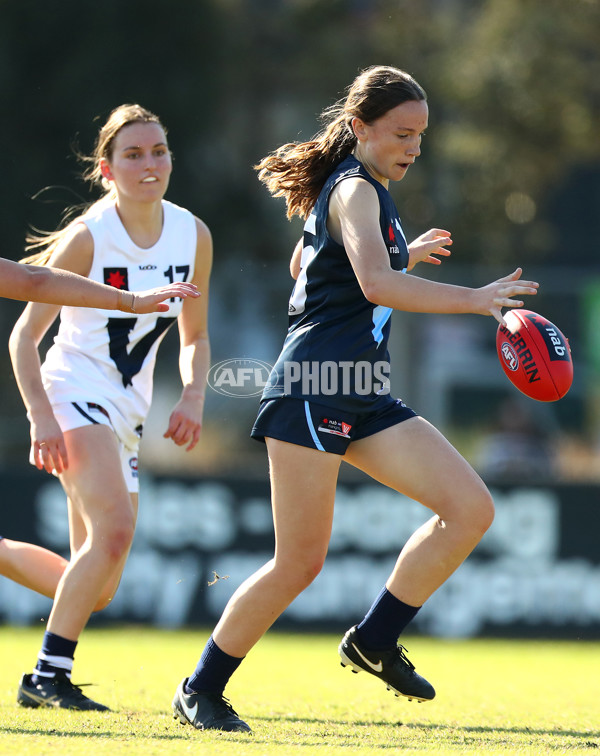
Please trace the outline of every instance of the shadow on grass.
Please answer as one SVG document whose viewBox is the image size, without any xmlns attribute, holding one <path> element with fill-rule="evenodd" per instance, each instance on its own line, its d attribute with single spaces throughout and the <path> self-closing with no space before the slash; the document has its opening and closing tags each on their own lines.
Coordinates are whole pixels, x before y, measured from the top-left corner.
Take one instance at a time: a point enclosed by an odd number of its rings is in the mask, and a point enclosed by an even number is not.
<svg viewBox="0 0 600 756">
<path fill-rule="evenodd" d="M 74 739 L 81 738 L 92 740 L 96 738 L 116 741 L 126 738 L 131 738 L 132 733 L 122 733 L 115 729 L 84 729 L 68 729 L 64 727 L 51 728 L 16 726 L 0 726 L 0 735 L 39 736 L 50 739 Z M 189 727 L 179 733 L 174 727 L 173 733 L 151 732 L 144 733 L 138 732 L 134 733 L 135 738 L 141 740 L 173 741 L 184 740 L 189 740 L 189 736 L 195 731 Z M 240 737 L 240 733 L 232 733 L 220 732 L 217 734 L 229 737 Z M 218 733 L 215 731 L 211 731 L 211 736 Z M 253 740 L 249 742 L 257 742 Z"/>
<path fill-rule="evenodd" d="M 489 733 L 548 736 L 561 736 L 577 738 L 600 738 L 600 730 L 583 732 L 573 730 L 533 728 L 527 727 L 455 726 L 436 724 L 427 724 L 405 723 L 401 721 L 394 722 L 389 720 L 379 721 L 367 720 L 369 721 L 352 720 L 351 722 L 332 719 L 326 719 L 291 717 L 285 716 L 286 721 L 298 723 L 352 727 L 391 727 L 396 726 L 418 731 L 459 731 L 471 734 L 484 734 Z M 281 722 L 282 717 L 275 717 L 256 716 L 251 719 L 268 723 Z"/>
<path fill-rule="evenodd" d="M 343 739 L 349 738 L 353 729 L 364 727 L 375 727 L 400 728 L 417 733 L 437 733 L 448 738 L 448 747 L 457 734 L 479 737 L 492 734 L 537 737 L 559 737 L 585 740 L 586 747 L 599 748 L 600 744 L 591 741 L 600 738 L 600 730 L 584 732 L 571 730 L 519 727 L 457 726 L 430 724 L 421 724 L 385 721 L 359 721 L 298 717 L 274 717 L 257 716 L 250 718 L 250 722 L 260 722 L 267 724 L 287 722 L 293 724 L 309 727 L 320 726 L 329 728 L 343 727 Z M 73 729 L 62 727 L 30 727 L 13 725 L 15 726 L 0 726 L 0 734 L 24 736 L 42 736 L 46 738 L 62 739 L 93 738 L 120 740 L 124 735 L 116 728 L 105 727 L 101 729 Z M 251 744 L 285 745 L 289 747 L 311 747 L 315 745 L 314 738 L 320 738 L 318 733 L 305 733 L 306 742 L 282 741 L 255 733 L 247 734 L 207 731 L 206 735 Z M 174 723 L 172 732 L 158 732 L 136 733 L 135 738 L 168 742 L 184 740 L 189 741 L 194 732 L 190 726 L 178 731 L 181 726 Z M 386 744 L 378 743 L 373 745 L 373 750 L 398 749 L 398 742 Z M 328 737 L 335 737 L 335 733 L 328 729 Z"/>
</svg>

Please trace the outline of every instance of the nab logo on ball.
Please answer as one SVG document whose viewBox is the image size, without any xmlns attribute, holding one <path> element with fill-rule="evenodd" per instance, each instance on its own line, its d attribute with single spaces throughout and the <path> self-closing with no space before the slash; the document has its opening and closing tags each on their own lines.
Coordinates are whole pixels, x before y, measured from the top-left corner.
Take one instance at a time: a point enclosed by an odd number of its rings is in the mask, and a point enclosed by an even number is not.
<svg viewBox="0 0 600 756">
<path fill-rule="evenodd" d="M 505 314 L 506 326 L 500 325 L 497 330 L 496 343 L 500 363 L 505 373 L 514 385 L 524 394 L 539 401 L 555 401 L 563 397 L 571 387 L 573 376 L 573 365 L 568 341 L 559 329 L 543 316 L 528 310 L 516 309 Z"/>
</svg>

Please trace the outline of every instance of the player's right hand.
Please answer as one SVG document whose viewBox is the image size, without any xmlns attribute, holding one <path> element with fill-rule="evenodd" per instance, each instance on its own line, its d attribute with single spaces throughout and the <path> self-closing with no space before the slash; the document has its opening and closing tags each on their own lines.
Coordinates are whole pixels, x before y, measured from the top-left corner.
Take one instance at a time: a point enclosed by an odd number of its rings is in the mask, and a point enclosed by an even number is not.
<svg viewBox="0 0 600 756">
<path fill-rule="evenodd" d="M 145 314 L 155 312 L 165 312 L 169 310 L 169 304 L 164 301 L 173 298 L 179 298 L 184 299 L 188 297 L 197 298 L 201 295 L 195 284 L 184 282 L 179 282 L 149 290 L 138 292 L 131 292 L 135 295 L 134 308 L 131 312 L 137 314 Z"/>
<path fill-rule="evenodd" d="M 38 469 L 45 469 L 49 474 L 55 471 L 58 475 L 68 468 L 68 456 L 63 434 L 56 420 L 54 417 L 43 422 L 32 422 L 31 429 L 31 453 L 33 461 Z"/>
<path fill-rule="evenodd" d="M 524 302 L 520 299 L 514 299 L 514 297 L 521 297 L 525 295 L 535 295 L 539 286 L 537 282 L 521 280 L 522 269 L 518 268 L 512 273 L 474 291 L 477 301 L 475 313 L 485 315 L 491 315 L 502 325 L 506 325 L 502 312 L 502 307 L 518 308 L 523 306 Z"/>
</svg>

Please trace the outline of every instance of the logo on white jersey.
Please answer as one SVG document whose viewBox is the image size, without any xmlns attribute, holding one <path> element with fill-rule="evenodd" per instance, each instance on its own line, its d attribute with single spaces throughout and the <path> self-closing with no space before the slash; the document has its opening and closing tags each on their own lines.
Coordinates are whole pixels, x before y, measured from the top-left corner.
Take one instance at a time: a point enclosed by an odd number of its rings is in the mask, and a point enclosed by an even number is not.
<svg viewBox="0 0 600 756">
<path fill-rule="evenodd" d="M 128 276 L 128 271 L 126 267 L 105 267 L 103 270 L 103 279 L 104 283 L 118 289 L 127 290 L 129 289 Z"/>
</svg>

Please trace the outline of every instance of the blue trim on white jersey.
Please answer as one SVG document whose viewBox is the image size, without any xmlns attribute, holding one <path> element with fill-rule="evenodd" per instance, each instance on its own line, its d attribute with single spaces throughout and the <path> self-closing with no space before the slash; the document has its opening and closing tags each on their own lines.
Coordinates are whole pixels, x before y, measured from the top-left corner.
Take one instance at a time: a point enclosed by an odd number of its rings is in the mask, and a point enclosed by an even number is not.
<svg viewBox="0 0 600 756">
<path fill-rule="evenodd" d="M 312 418 L 310 411 L 310 405 L 308 401 L 304 401 L 305 415 L 306 415 L 307 423 L 310 432 L 316 447 L 318 450 L 325 451 L 323 446 L 318 438 L 316 430 L 313 423 Z"/>
</svg>

